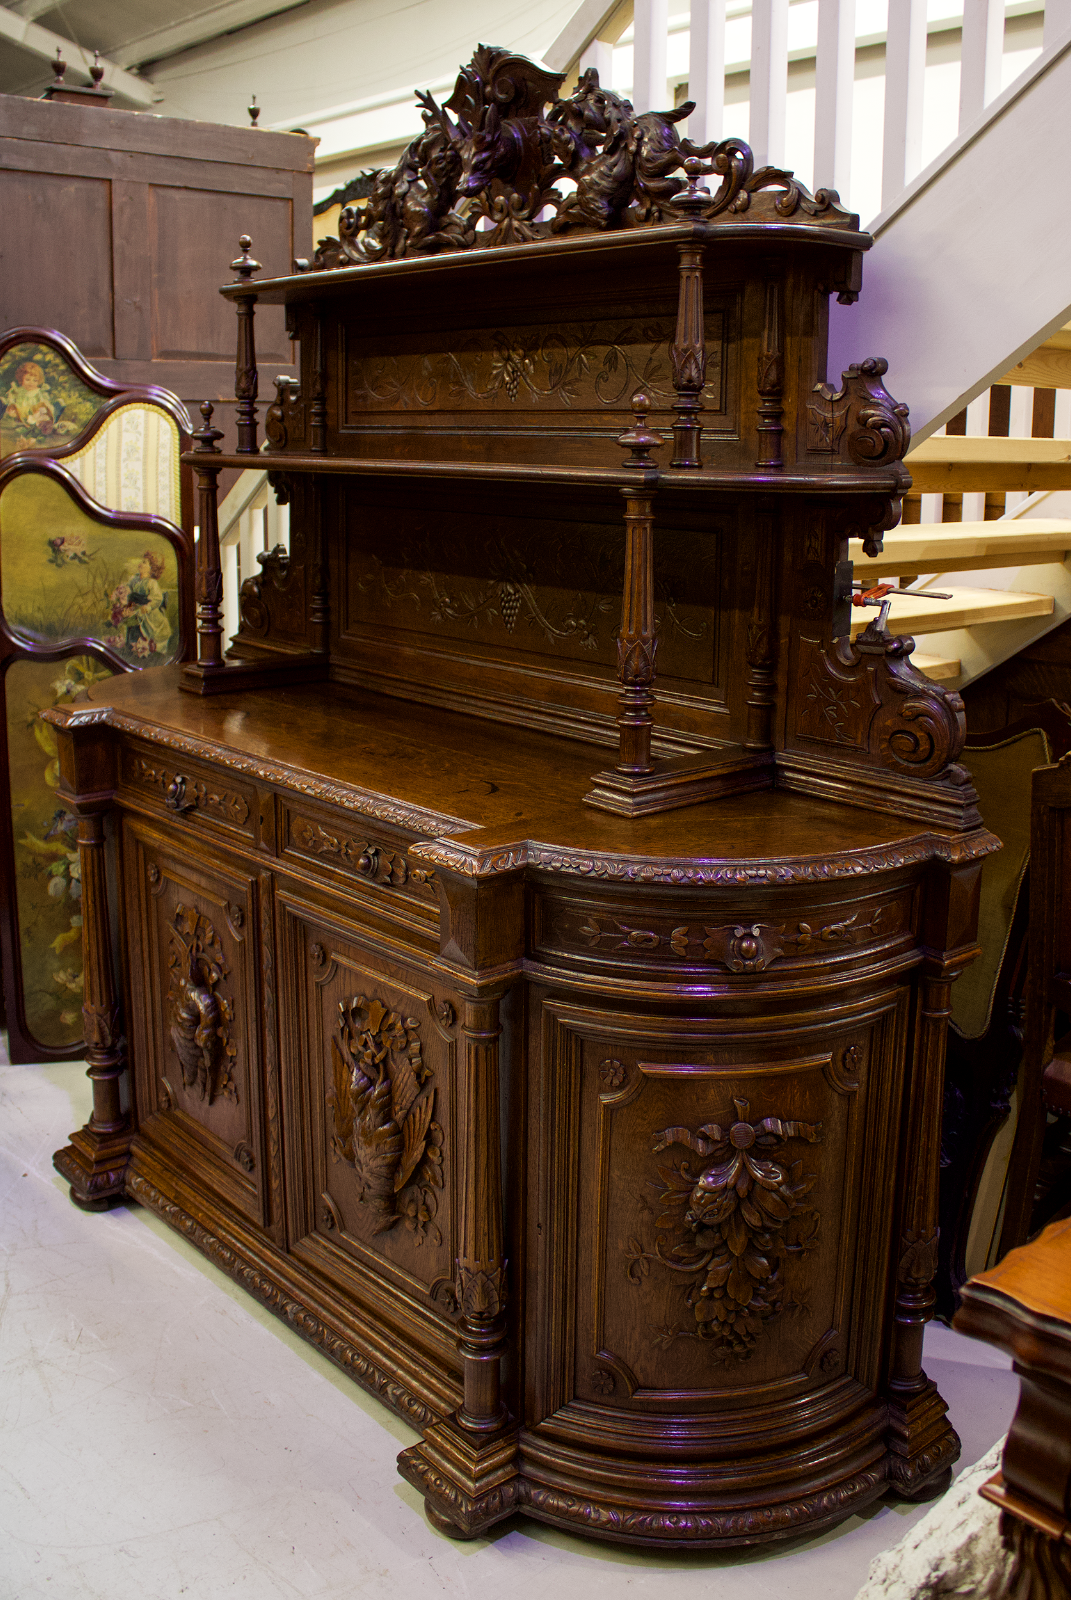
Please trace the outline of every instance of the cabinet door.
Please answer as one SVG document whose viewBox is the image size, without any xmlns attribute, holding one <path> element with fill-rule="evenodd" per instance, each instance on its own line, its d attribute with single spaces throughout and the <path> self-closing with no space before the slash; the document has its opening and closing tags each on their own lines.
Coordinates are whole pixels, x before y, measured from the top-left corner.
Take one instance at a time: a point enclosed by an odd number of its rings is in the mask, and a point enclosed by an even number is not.
<svg viewBox="0 0 1071 1600">
<path fill-rule="evenodd" d="M 278 903 L 283 990 L 284 1119 L 287 1143 L 289 1228 L 293 1251 L 400 1333 L 404 1326 L 440 1338 L 456 1308 L 454 1282 L 457 1251 L 456 1055 L 457 1015 L 450 993 L 416 958 L 386 944 L 379 933 L 280 891 Z M 456 1365 L 452 1331 L 442 1350 L 451 1367 Z"/>
<path fill-rule="evenodd" d="M 195 1183 L 207 1185 L 251 1220 L 268 1223 L 264 1181 L 266 1165 L 260 1041 L 261 1002 L 257 972 L 258 884 L 246 868 L 173 831 L 170 838 L 126 817 L 123 829 L 125 943 L 132 1053 L 140 1134 Z"/>
<path fill-rule="evenodd" d="M 528 1125 L 536 1131 L 529 1304 L 539 1308 L 541 1357 L 528 1367 L 529 1417 L 534 1422 L 572 1411 L 616 1413 L 681 1416 L 681 1425 L 703 1434 L 703 1419 L 736 1412 L 752 1447 L 762 1448 L 763 1434 L 805 1437 L 822 1407 L 857 1409 L 879 1386 L 889 1266 L 907 999 L 904 992 L 864 1007 L 841 1006 L 835 1016 L 684 1018 L 614 1014 L 545 997 L 533 1010 L 530 1058 L 537 1061 Z"/>
</svg>

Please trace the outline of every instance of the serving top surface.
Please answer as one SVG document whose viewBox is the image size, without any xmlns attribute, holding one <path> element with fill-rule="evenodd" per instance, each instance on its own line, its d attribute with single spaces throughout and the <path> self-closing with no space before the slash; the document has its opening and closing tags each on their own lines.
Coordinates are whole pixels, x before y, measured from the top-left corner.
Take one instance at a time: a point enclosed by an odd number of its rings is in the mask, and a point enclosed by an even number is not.
<svg viewBox="0 0 1071 1600">
<path fill-rule="evenodd" d="M 421 858 L 477 875 L 526 864 L 543 870 L 654 882 L 788 882 L 835 878 L 892 868 L 936 857 L 948 860 L 970 859 L 998 848 L 994 837 L 981 829 L 963 837 L 863 809 L 831 804 L 777 790 L 721 799 L 655 817 L 623 819 L 582 804 L 594 772 L 607 764 L 607 751 L 328 683 L 205 698 L 178 691 L 178 669 L 162 668 L 96 685 L 89 702 L 44 713 L 58 726 L 105 725 L 409 829 L 434 843 L 417 846 Z"/>
</svg>

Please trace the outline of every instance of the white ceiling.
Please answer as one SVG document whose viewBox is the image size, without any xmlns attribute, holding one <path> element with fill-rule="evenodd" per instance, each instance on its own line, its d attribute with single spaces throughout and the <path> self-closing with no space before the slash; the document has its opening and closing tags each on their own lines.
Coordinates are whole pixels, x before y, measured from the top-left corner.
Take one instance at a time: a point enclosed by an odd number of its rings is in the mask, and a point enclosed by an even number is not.
<svg viewBox="0 0 1071 1600">
<path fill-rule="evenodd" d="M 145 103 L 151 96 L 138 93 L 133 77 L 139 69 L 194 46 L 241 29 L 269 17 L 308 4 L 306 0 L 162 0 L 4 0 L 0 5 L 0 93 L 38 95 L 53 76 L 48 64 L 58 44 L 68 65 L 68 79 L 74 83 L 88 82 L 88 67 L 97 49 L 106 65 L 105 84 L 115 89 L 118 103 Z"/>
</svg>

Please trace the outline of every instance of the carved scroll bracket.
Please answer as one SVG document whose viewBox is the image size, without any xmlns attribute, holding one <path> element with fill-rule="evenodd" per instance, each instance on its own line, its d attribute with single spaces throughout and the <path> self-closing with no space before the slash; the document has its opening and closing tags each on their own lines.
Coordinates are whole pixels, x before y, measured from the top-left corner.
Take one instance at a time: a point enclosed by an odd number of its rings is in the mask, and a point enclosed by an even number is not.
<svg viewBox="0 0 1071 1600">
<path fill-rule="evenodd" d="M 965 742 L 965 711 L 960 695 L 947 691 L 917 671 L 910 660 L 914 639 L 887 633 L 885 607 L 853 644 L 843 639 L 828 651 L 816 640 L 800 640 L 797 733 L 801 739 L 869 757 L 872 763 L 905 776 L 954 787 L 964 807 L 974 804 L 969 772 L 956 763 Z"/>
<path fill-rule="evenodd" d="M 894 400 L 881 382 L 889 366 L 884 358 L 871 358 L 847 368 L 839 392 L 824 384 L 817 385 L 807 411 L 808 424 L 807 451 L 832 456 L 856 467 L 889 467 L 902 460 L 910 445 L 909 407 Z M 881 531 L 895 525 L 900 510 L 897 503 L 894 519 L 861 531 L 867 555 L 877 555 L 882 550 Z"/>
</svg>

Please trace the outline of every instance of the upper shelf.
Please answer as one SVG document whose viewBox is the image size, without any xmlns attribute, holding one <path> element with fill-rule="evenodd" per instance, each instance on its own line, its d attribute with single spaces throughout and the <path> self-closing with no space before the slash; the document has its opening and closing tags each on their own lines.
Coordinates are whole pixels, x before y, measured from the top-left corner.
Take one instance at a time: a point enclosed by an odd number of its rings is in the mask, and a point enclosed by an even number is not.
<svg viewBox="0 0 1071 1600">
<path fill-rule="evenodd" d="M 210 453 L 196 450 L 183 454 L 182 461 L 194 465 L 285 472 L 507 482 L 627 490 L 631 488 L 662 489 L 691 493 L 748 489 L 765 494 L 856 494 L 867 491 L 900 495 L 910 486 L 910 479 L 899 463 L 891 463 L 882 474 L 873 471 L 849 473 L 818 479 L 813 472 L 778 471 L 718 472 L 708 468 L 635 470 L 532 463 L 450 460 L 428 461 L 412 458 L 372 458 L 302 452 Z"/>
</svg>

